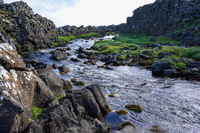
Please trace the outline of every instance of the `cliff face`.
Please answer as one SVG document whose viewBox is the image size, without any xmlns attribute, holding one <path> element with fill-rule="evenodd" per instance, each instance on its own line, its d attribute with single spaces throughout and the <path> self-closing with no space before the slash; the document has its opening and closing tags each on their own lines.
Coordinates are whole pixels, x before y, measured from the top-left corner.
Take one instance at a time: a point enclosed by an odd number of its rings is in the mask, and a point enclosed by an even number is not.
<svg viewBox="0 0 200 133">
<path fill-rule="evenodd" d="M 128 18 L 127 19 L 126 27 L 125 31 L 126 33 L 143 34 L 160 35 L 165 34 L 171 31 L 174 31 L 180 28 L 185 27 L 193 20 L 198 19 L 200 18 L 200 9 L 197 4 L 200 4 L 200 0 L 157 0 L 152 4 L 146 5 L 142 7 L 140 7 L 133 12 L 133 16 Z"/>
<path fill-rule="evenodd" d="M 0 1 L 0 24 L 1 30 L 0 28 L 0 33 L 3 34 L 7 33 L 9 37 L 10 38 L 17 42 L 16 46 L 20 47 L 24 50 L 31 50 L 39 48 L 44 48 L 53 47 L 52 41 L 57 40 L 56 30 L 55 25 L 52 21 L 37 14 L 34 14 L 31 8 L 25 3 L 21 1 L 20 2 L 16 2 L 9 4 L 3 4 L 3 1 Z M 1 36 L 1 42 L 5 42 L 5 38 L 3 40 Z"/>
<path fill-rule="evenodd" d="M 61 27 L 63 28 L 58 28 L 57 30 L 57 34 L 60 36 L 65 36 L 74 35 L 76 36 L 89 33 L 101 33 L 99 34 L 105 35 L 107 31 L 108 32 L 112 31 L 111 29 L 105 26 L 96 27 L 94 26 L 86 26 L 88 27 L 81 26 L 79 27 L 66 25 L 66 26 Z"/>
</svg>

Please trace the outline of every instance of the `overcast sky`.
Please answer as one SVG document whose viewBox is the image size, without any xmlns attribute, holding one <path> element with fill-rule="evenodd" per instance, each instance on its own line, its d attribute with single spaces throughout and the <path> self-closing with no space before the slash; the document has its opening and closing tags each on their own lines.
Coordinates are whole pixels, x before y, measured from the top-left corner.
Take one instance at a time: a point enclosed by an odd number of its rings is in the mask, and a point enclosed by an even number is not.
<svg viewBox="0 0 200 133">
<path fill-rule="evenodd" d="M 132 16 L 133 15 L 132 11 L 137 8 L 146 4 L 152 3 L 156 0 L 22 0 L 24 1 L 33 9 L 34 13 L 37 13 L 51 20 L 55 23 L 57 27 L 67 25 L 73 25 L 78 26 L 82 25 L 86 26 L 91 25 L 98 26 L 103 25 L 107 25 L 125 23 L 128 16 Z M 4 0 L 4 3 L 10 3 L 15 1 L 17 0 Z"/>
</svg>

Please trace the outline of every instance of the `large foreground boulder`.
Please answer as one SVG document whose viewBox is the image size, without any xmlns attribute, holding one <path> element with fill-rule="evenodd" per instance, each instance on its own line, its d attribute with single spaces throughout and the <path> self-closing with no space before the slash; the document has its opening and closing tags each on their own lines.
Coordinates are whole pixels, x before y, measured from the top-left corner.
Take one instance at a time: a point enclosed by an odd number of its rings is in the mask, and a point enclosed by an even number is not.
<svg viewBox="0 0 200 133">
<path fill-rule="evenodd" d="M 15 70 L 11 70 L 11 74 L 2 66 L 0 66 L 0 82 L 1 80 L 0 90 L 0 132 L 4 133 L 11 132 L 21 132 L 29 123 L 28 118 L 32 117 L 31 116 L 31 112 L 32 100 L 34 96 L 34 76 L 32 72 L 16 72 Z"/>
<path fill-rule="evenodd" d="M 92 85 L 80 90 L 75 91 L 72 93 L 67 95 L 67 97 L 73 104 L 77 103 L 82 106 L 86 109 L 86 115 L 87 115 L 93 118 L 99 118 L 97 119 L 102 120 L 104 116 L 106 116 L 111 110 L 108 104 L 107 103 L 99 85 Z"/>
<path fill-rule="evenodd" d="M 37 69 L 38 76 L 43 80 L 50 89 L 54 92 L 56 96 L 60 96 L 63 92 L 63 82 L 58 76 L 52 69 L 51 66 L 49 69 L 48 67 L 46 68 Z"/>
<path fill-rule="evenodd" d="M 64 60 L 68 59 L 67 53 L 65 51 L 55 50 L 52 54 L 52 58 L 51 56 L 52 59 L 57 61 Z"/>
<path fill-rule="evenodd" d="M 15 46 L 12 45 L 7 43 L 3 43 L 1 44 L 0 45 L 0 62 L 2 66 L 4 66 L 7 70 L 10 69 L 23 69 L 23 71 L 26 67 L 25 63 L 23 61 L 22 57 L 19 55 L 18 54 L 16 50 Z"/>
<path fill-rule="evenodd" d="M 61 103 L 60 105 L 57 105 L 50 108 L 45 111 L 27 127 L 24 133 L 33 133 L 31 132 L 38 133 L 45 133 L 43 132 L 50 133 L 56 133 L 60 132 L 71 133 L 96 133 L 94 132 L 103 133 L 108 133 L 110 130 L 110 126 L 107 124 L 103 123 L 96 119 L 93 119 L 88 117 L 88 120 L 83 119 L 79 117 L 77 117 L 74 111 L 74 107 L 73 107 L 71 102 L 67 99 L 64 99 Z"/>
<path fill-rule="evenodd" d="M 42 107 L 48 105 L 51 101 L 55 99 L 55 97 L 51 92 L 51 91 L 39 77 L 37 77 L 33 71 L 28 71 L 24 62 L 20 55 L 18 55 L 14 46 L 10 44 L 4 43 L 0 45 L 0 61 L 1 59 L 0 66 L 0 121 L 0 132 L 5 133 L 16 133 L 21 132 L 27 127 L 30 122 L 30 118 L 32 117 L 31 109 L 33 105 L 41 106 Z"/>
</svg>

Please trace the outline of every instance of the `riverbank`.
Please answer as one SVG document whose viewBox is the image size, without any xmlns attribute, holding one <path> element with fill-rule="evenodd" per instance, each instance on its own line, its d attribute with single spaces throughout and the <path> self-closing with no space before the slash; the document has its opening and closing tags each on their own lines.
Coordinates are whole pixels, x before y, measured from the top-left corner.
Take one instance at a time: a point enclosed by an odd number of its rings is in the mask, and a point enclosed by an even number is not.
<svg viewBox="0 0 200 133">
<path fill-rule="evenodd" d="M 200 64 L 199 59 L 200 47 L 186 47 L 179 42 L 181 41 L 175 41 L 170 38 L 172 37 L 158 37 L 143 35 L 123 35 L 112 38 L 114 40 L 106 41 L 96 41 L 92 49 L 99 51 L 102 56 L 100 57 L 101 61 L 105 62 L 106 65 L 121 66 L 121 65 L 136 66 L 144 66 L 152 71 L 152 76 L 156 76 L 176 78 L 180 77 L 184 79 L 191 80 L 200 80 L 200 70 L 199 72 Z"/>
</svg>

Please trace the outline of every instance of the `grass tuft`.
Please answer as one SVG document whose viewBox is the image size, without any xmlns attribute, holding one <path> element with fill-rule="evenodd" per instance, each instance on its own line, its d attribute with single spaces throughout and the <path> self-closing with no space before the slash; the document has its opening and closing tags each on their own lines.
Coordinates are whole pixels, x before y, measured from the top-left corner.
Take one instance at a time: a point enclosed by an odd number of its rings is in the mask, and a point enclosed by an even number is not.
<svg viewBox="0 0 200 133">
<path fill-rule="evenodd" d="M 39 107 L 34 107 L 34 105 L 31 109 L 32 114 L 32 118 L 30 119 L 35 120 L 33 119 L 37 118 L 38 115 L 41 114 L 44 109 Z"/>
</svg>

